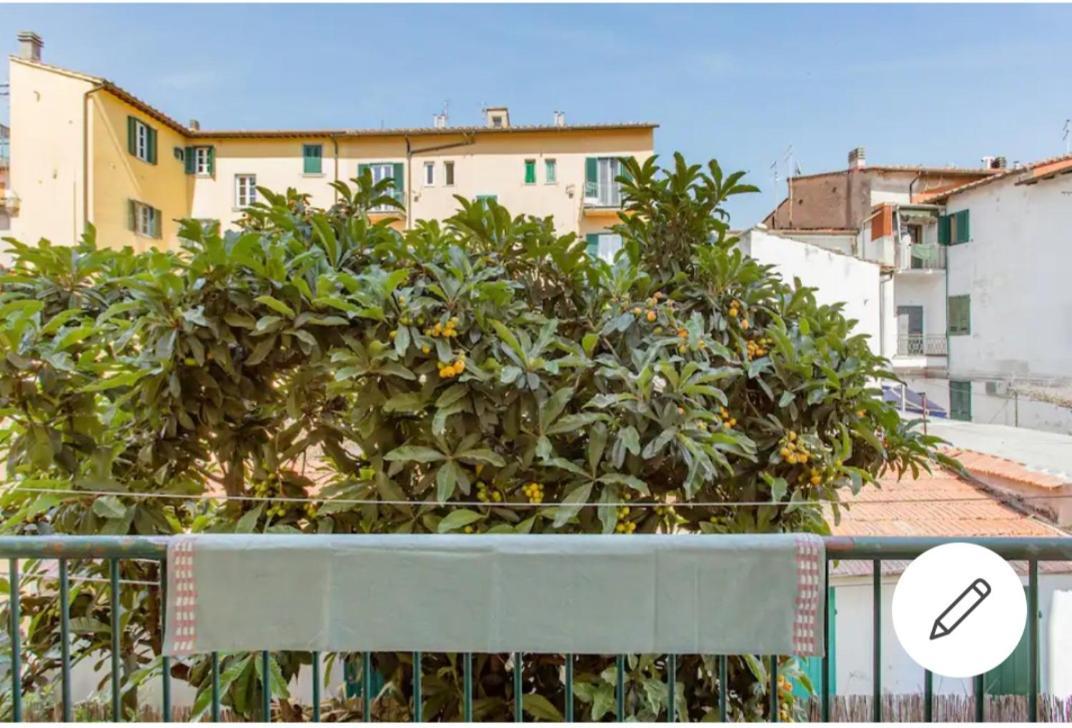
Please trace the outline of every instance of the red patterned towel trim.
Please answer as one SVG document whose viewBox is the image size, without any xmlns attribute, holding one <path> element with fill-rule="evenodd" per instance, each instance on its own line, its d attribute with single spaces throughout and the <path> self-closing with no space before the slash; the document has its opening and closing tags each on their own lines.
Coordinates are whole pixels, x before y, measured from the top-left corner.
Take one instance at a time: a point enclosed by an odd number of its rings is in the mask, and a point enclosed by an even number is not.
<svg viewBox="0 0 1072 728">
<path fill-rule="evenodd" d="M 168 544 L 168 599 L 167 610 L 168 618 L 167 643 L 165 647 L 165 654 L 181 657 L 190 655 L 194 653 L 196 642 L 197 594 L 194 576 L 194 539 L 189 537 L 177 537 Z"/>
<path fill-rule="evenodd" d="M 822 654 L 821 634 L 822 626 L 820 622 L 822 589 L 824 580 L 824 545 L 821 538 L 813 534 L 796 534 L 797 591 L 793 638 L 796 654 L 809 656 Z"/>
</svg>

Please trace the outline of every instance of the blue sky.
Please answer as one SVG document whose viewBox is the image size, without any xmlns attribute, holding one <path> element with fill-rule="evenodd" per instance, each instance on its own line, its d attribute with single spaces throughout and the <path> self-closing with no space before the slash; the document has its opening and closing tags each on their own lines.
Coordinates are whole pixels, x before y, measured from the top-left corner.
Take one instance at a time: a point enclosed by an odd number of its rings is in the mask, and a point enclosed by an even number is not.
<svg viewBox="0 0 1072 728">
<path fill-rule="evenodd" d="M 121 5 L 37 6 L 4 4 L 0 52 L 15 52 L 15 31 L 32 28 L 45 38 L 44 60 L 110 78 L 179 119 L 199 118 L 205 128 L 425 126 L 446 101 L 453 124 L 477 123 L 482 105 L 508 104 L 515 123 L 548 123 L 555 108 L 566 111 L 569 122 L 656 121 L 656 151 L 666 156 L 678 149 L 694 161 L 717 157 L 725 169 L 743 169 L 763 191 L 731 206 L 735 227 L 756 222 L 784 195 L 784 178 L 775 188 L 769 166 L 791 146 L 804 173 L 843 167 L 848 149 L 864 144 L 872 164 L 975 164 L 986 153 L 1024 161 L 1061 153 L 1063 120 L 1072 116 L 1072 6 L 922 5 L 662 5 Z"/>
</svg>

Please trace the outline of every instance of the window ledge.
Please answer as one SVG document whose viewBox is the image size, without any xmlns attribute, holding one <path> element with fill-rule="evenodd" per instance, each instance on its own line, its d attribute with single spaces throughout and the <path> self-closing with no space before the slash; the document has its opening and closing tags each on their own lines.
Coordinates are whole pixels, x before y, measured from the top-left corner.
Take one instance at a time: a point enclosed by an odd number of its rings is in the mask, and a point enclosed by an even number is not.
<svg viewBox="0 0 1072 728">
<path fill-rule="evenodd" d="M 322 178 L 326 176 L 326 174 L 322 172 L 320 173 L 302 173 L 302 178 Z"/>
</svg>

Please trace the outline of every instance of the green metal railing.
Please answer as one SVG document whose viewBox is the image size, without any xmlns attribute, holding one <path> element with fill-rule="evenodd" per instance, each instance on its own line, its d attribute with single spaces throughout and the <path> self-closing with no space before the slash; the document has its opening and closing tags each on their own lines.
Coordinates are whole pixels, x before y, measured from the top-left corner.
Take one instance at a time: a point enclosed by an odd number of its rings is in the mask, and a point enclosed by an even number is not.
<svg viewBox="0 0 1072 728">
<path fill-rule="evenodd" d="M 108 565 L 108 585 L 111 602 L 111 716 L 115 722 L 123 719 L 120 673 L 120 561 L 133 559 L 159 562 L 159 586 L 163 604 L 167 580 L 167 539 L 133 537 L 24 536 L 0 538 L 0 557 L 9 559 L 12 720 L 22 720 L 22 649 L 20 641 L 20 560 L 57 560 L 60 608 L 62 718 L 69 723 L 73 718 L 71 683 L 68 561 L 74 560 L 105 560 Z M 1027 702 L 1027 720 L 1037 722 L 1039 690 L 1039 561 L 1072 561 L 1072 538 L 874 538 L 832 537 L 825 539 L 827 582 L 832 561 L 871 561 L 873 585 L 873 679 L 872 720 L 882 721 L 882 630 L 881 565 L 884 560 L 911 560 L 930 548 L 953 541 L 973 543 L 989 548 L 1010 561 L 1028 562 L 1028 654 L 1030 663 Z M 829 638 L 834 617 L 827 608 L 819 701 L 822 721 L 831 720 L 831 700 Z M 523 721 L 523 653 L 513 653 L 513 710 L 515 722 Z M 473 720 L 473 654 L 462 654 L 463 676 L 463 718 Z M 722 722 L 728 719 L 728 655 L 717 656 L 718 680 L 718 717 Z M 413 720 L 423 719 L 421 652 L 412 653 Z M 218 652 L 211 655 L 211 720 L 221 719 L 220 661 Z M 625 655 L 616 656 L 615 716 L 618 721 L 625 721 Z M 769 720 L 776 723 L 779 713 L 778 656 L 769 656 Z M 677 656 L 666 655 L 668 722 L 679 720 L 675 699 Z M 372 653 L 362 653 L 363 720 L 371 722 Z M 271 720 L 270 653 L 264 650 L 259 656 L 263 679 L 261 719 Z M 565 720 L 574 721 L 573 655 L 565 655 Z M 163 721 L 171 717 L 170 659 L 163 657 L 161 670 Z M 320 656 L 313 652 L 313 721 L 320 720 Z M 933 675 L 924 671 L 924 721 L 933 720 Z M 985 721 L 985 684 L 982 676 L 975 679 L 975 720 Z"/>
</svg>

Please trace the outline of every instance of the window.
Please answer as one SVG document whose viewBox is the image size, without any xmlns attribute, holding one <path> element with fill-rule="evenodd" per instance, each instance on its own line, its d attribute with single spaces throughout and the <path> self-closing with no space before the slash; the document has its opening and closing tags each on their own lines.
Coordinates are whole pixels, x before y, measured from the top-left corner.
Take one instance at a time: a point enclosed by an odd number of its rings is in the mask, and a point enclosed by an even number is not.
<svg viewBox="0 0 1072 728">
<path fill-rule="evenodd" d="M 199 176 L 214 176 L 214 160 L 215 158 L 213 146 L 200 146 L 194 147 L 186 147 L 185 154 L 185 170 L 187 174 L 195 174 Z"/>
<path fill-rule="evenodd" d="M 129 223 L 129 228 L 138 235 L 153 238 L 161 238 L 161 215 L 160 211 L 148 205 L 131 199 L 128 203 Z"/>
<path fill-rule="evenodd" d="M 971 421 L 971 381 L 963 381 L 949 380 L 950 404 L 950 418 L 963 421 Z"/>
<path fill-rule="evenodd" d="M 373 183 L 378 183 L 386 179 L 394 181 L 394 186 L 388 193 L 400 202 L 404 202 L 404 172 L 402 163 L 395 163 L 375 162 L 377 163 L 358 164 L 358 177 L 363 176 L 367 171 L 371 176 Z M 378 206 L 372 210 L 379 211 L 392 211 L 397 208 L 386 206 Z"/>
<path fill-rule="evenodd" d="M 454 161 L 444 161 L 445 179 L 445 186 L 454 186 Z"/>
<path fill-rule="evenodd" d="M 321 144 L 303 144 L 303 174 L 310 175 L 318 175 L 322 174 L 322 163 L 323 149 Z"/>
<path fill-rule="evenodd" d="M 198 175 L 212 175 L 212 160 L 211 147 L 195 147 L 195 173 Z"/>
<path fill-rule="evenodd" d="M 536 159 L 526 159 L 524 162 L 524 180 L 525 184 L 536 184 Z"/>
<path fill-rule="evenodd" d="M 620 160 L 616 157 L 588 157 L 586 162 L 585 201 L 588 205 L 603 207 L 620 207 L 621 203 L 620 186 L 616 180 L 621 172 Z"/>
<path fill-rule="evenodd" d="M 545 159 L 545 184 L 557 184 L 557 165 L 555 159 Z"/>
<path fill-rule="evenodd" d="M 128 116 L 128 149 L 129 153 L 141 160 L 151 164 L 156 164 L 157 158 L 156 152 L 157 140 L 156 130 L 135 117 Z"/>
<path fill-rule="evenodd" d="M 970 242 L 970 216 L 968 210 L 962 210 L 958 212 L 939 216 L 938 239 L 939 244 L 952 245 Z"/>
<path fill-rule="evenodd" d="M 592 257 L 598 258 L 609 262 L 613 260 L 614 256 L 622 247 L 622 239 L 620 235 L 611 233 L 591 233 L 586 235 L 587 249 L 588 254 Z"/>
<path fill-rule="evenodd" d="M 235 208 L 242 208 L 248 207 L 256 202 L 256 175 L 246 174 L 235 175 Z"/>
<path fill-rule="evenodd" d="M 434 186 L 435 176 L 435 166 L 434 162 L 424 162 L 424 182 L 425 186 Z"/>
<path fill-rule="evenodd" d="M 960 295 L 958 296 L 950 296 L 948 299 L 947 311 L 948 323 L 947 328 L 950 335 L 966 335 L 971 333 L 970 295 Z"/>
</svg>

